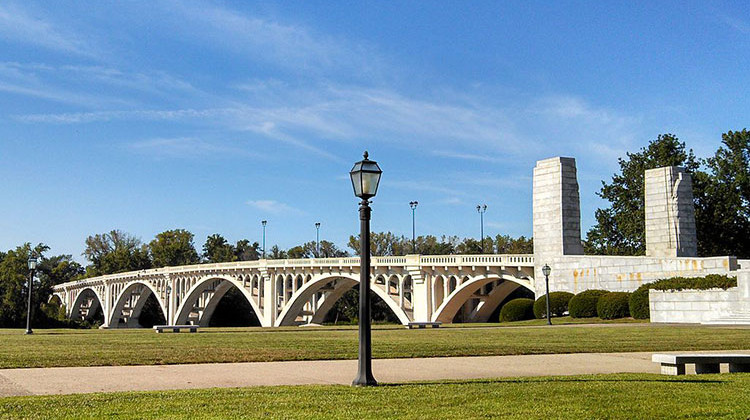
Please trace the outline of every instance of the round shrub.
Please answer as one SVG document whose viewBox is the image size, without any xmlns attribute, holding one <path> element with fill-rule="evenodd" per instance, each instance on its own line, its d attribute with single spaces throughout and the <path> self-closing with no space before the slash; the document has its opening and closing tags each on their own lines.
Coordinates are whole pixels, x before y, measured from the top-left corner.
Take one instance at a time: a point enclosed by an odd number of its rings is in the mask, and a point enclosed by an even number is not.
<svg viewBox="0 0 750 420">
<path fill-rule="evenodd" d="M 649 292 L 650 288 L 648 284 L 640 287 L 630 295 L 629 302 L 629 310 L 632 317 L 636 319 L 650 319 L 649 296 Z"/>
<path fill-rule="evenodd" d="M 501 309 L 499 318 L 501 322 L 509 322 L 525 320 L 534 318 L 533 305 L 534 307 L 534 300 L 526 298 L 517 298 L 519 299 L 514 299 L 506 303 Z"/>
<path fill-rule="evenodd" d="M 572 318 L 588 318 L 597 316 L 597 304 L 600 297 L 608 292 L 604 290 L 599 290 L 593 289 L 591 290 L 586 290 L 572 297 L 569 303 L 569 313 Z"/>
<path fill-rule="evenodd" d="M 568 292 L 550 292 L 550 310 L 551 316 L 563 316 L 568 310 L 568 305 L 570 300 L 574 295 Z M 546 317 L 546 295 L 543 295 L 538 298 L 534 304 L 533 309 L 535 317 L 540 319 Z"/>
<path fill-rule="evenodd" d="M 597 306 L 597 313 L 600 318 L 605 319 L 614 319 L 628 317 L 629 315 L 629 301 L 630 293 L 626 292 L 608 292 L 600 297 Z"/>
</svg>

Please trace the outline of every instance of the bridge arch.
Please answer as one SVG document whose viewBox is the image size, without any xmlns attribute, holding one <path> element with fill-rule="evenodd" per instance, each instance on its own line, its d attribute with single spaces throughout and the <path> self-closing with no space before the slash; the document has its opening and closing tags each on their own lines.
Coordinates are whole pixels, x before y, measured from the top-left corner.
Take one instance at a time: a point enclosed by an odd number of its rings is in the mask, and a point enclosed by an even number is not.
<svg viewBox="0 0 750 420">
<path fill-rule="evenodd" d="M 127 303 L 134 303 L 129 301 L 134 292 L 138 291 L 138 287 L 142 288 L 140 296 L 135 300 L 135 306 L 131 308 L 131 312 L 128 318 L 127 325 L 133 327 L 132 323 L 129 319 L 138 319 L 148 298 L 153 294 L 158 303 L 165 320 L 169 318 L 166 306 L 153 284 L 147 281 L 135 280 L 126 284 L 116 299 L 112 311 L 110 311 L 108 323 L 110 328 L 118 328 L 119 322 L 123 315 L 123 311 Z"/>
<path fill-rule="evenodd" d="M 175 324 L 186 324 L 194 306 L 203 293 L 209 289 L 216 281 L 218 283 L 206 302 L 199 319 L 200 326 L 208 326 L 212 315 L 222 297 L 234 286 L 242 293 L 249 303 L 262 326 L 271 326 L 267 324 L 263 313 L 253 298 L 252 292 L 247 290 L 239 280 L 225 275 L 210 275 L 197 280 L 193 286 L 187 291 L 181 301 L 180 305 L 175 314 Z"/>
<path fill-rule="evenodd" d="M 327 312 L 340 297 L 353 286 L 359 283 L 359 274 L 344 274 L 332 275 L 328 274 L 326 275 L 314 276 L 298 290 L 294 294 L 286 304 L 276 320 L 275 326 L 294 325 L 294 322 L 306 303 L 310 300 L 313 295 L 317 293 L 324 287 L 335 280 L 343 279 L 344 283 L 335 288 L 332 294 L 327 297 L 325 303 L 329 303 L 327 310 L 322 304 L 318 312 Z M 375 286 L 370 289 L 386 303 L 402 324 L 409 324 L 410 320 L 404 311 L 392 297 L 391 295 L 379 287 Z"/>
<path fill-rule="evenodd" d="M 86 287 L 79 292 L 70 308 L 70 315 L 71 319 L 79 319 L 90 320 L 96 312 L 98 308 L 102 308 L 106 319 L 106 313 L 103 304 L 104 300 L 100 293 L 96 289 L 95 287 Z M 86 312 L 86 316 L 81 314 L 82 306 L 85 303 L 90 304 L 89 308 L 85 308 Z M 90 302 L 85 301 L 87 297 L 94 297 Z"/>
<path fill-rule="evenodd" d="M 488 317 L 499 303 L 508 295 L 519 287 L 525 287 L 533 292 L 533 287 L 531 283 L 528 279 L 520 279 L 508 274 L 504 273 L 500 275 L 495 274 L 484 275 L 471 277 L 465 275 L 461 280 L 460 285 L 454 287 L 455 276 L 450 277 L 450 288 L 455 287 L 448 295 L 433 314 L 432 319 L 433 322 L 439 322 L 450 323 L 464 304 L 479 290 L 488 284 L 498 280 L 505 280 L 487 296 L 481 308 L 478 308 L 477 315 Z"/>
</svg>

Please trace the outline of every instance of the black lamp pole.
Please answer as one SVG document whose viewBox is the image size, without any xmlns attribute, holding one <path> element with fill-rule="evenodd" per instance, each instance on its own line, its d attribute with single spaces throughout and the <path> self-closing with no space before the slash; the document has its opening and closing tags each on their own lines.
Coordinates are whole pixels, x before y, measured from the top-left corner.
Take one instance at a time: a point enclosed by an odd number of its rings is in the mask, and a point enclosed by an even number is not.
<svg viewBox="0 0 750 420">
<path fill-rule="evenodd" d="M 417 252 L 416 248 L 415 231 L 415 210 L 417 207 L 418 203 L 417 201 L 413 201 L 409 203 L 412 210 L 412 235 L 413 253 L 416 254 Z"/>
<path fill-rule="evenodd" d="M 480 215 L 480 224 L 481 246 L 481 251 L 484 255 L 484 244 L 483 223 L 483 215 L 487 209 L 487 205 L 485 204 L 483 205 L 477 205 L 477 210 Z"/>
<path fill-rule="evenodd" d="M 376 162 L 368 160 L 368 152 L 364 152 L 364 160 L 356 163 L 350 173 L 355 195 L 361 199 L 359 210 L 360 220 L 360 259 L 361 263 L 360 272 L 359 307 L 359 339 L 358 362 L 358 373 L 351 385 L 355 386 L 376 386 L 377 382 L 372 373 L 371 338 L 371 316 L 369 295 L 370 289 L 370 227 L 371 211 L 369 199 L 375 196 L 380 178 L 382 172 Z"/>
<path fill-rule="evenodd" d="M 551 325 L 550 302 L 549 280 L 549 276 L 551 272 L 551 268 L 547 264 L 541 269 L 545 277 L 546 291 L 546 311 L 547 325 Z"/>
<path fill-rule="evenodd" d="M 37 263 L 37 257 L 32 253 L 28 260 L 29 275 L 28 286 L 28 297 L 27 314 L 27 318 L 26 329 L 25 334 L 32 334 L 33 332 L 31 327 L 32 313 L 32 301 L 33 281 Z"/>
</svg>

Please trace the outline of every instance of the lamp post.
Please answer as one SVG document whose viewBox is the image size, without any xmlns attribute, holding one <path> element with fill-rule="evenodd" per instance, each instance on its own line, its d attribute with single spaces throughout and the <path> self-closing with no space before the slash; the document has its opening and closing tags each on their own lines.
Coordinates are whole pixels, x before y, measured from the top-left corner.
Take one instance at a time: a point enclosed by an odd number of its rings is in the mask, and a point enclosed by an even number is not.
<svg viewBox="0 0 750 420">
<path fill-rule="evenodd" d="M 354 386 L 374 386 L 378 384 L 373 376 L 371 362 L 371 324 L 369 296 L 370 286 L 370 223 L 371 211 L 369 199 L 376 195 L 382 171 L 375 161 L 369 160 L 367 151 L 365 151 L 363 160 L 356 163 L 350 172 L 351 179 L 355 195 L 361 199 L 359 210 L 361 226 L 360 239 L 360 258 L 361 262 L 360 271 L 359 310 L 359 340 L 358 363 L 358 373 L 352 384 Z"/>
<path fill-rule="evenodd" d="M 321 223 L 316 221 L 315 225 L 316 229 L 316 257 L 320 258 L 320 239 L 319 234 Z"/>
<path fill-rule="evenodd" d="M 481 251 L 484 255 L 484 244 L 483 223 L 483 214 L 486 212 L 487 206 L 486 204 L 482 205 L 477 205 L 476 209 L 480 215 L 480 221 L 481 247 Z"/>
<path fill-rule="evenodd" d="M 551 272 L 551 268 L 546 264 L 542 268 L 542 272 L 545 276 L 546 292 L 546 316 L 548 325 L 552 325 L 551 322 L 550 305 L 549 276 Z"/>
<path fill-rule="evenodd" d="M 417 253 L 416 249 L 415 234 L 415 210 L 418 206 L 418 202 L 416 201 L 412 201 L 409 203 L 412 210 L 412 235 L 413 253 L 415 254 Z"/>
<path fill-rule="evenodd" d="M 37 265 L 37 259 L 36 255 L 32 252 L 28 260 L 29 277 L 28 284 L 28 295 L 27 318 L 26 329 L 25 334 L 32 334 L 33 332 L 31 327 L 32 311 L 32 301 L 33 281 L 35 272 Z"/>
<path fill-rule="evenodd" d="M 168 312 L 166 317 L 167 319 L 167 324 L 171 324 L 170 319 L 169 319 L 172 312 L 172 308 L 173 306 L 170 298 L 171 290 L 172 290 L 171 285 L 167 284 L 165 291 L 166 292 L 167 310 Z"/>
<path fill-rule="evenodd" d="M 262 258 L 265 259 L 266 257 L 266 230 L 267 220 L 262 220 Z"/>
</svg>

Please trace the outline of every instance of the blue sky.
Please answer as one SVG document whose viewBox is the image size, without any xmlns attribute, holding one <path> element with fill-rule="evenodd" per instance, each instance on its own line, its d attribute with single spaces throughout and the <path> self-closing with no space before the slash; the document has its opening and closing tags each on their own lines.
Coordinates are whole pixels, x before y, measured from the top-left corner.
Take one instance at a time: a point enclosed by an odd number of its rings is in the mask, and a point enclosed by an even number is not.
<svg viewBox="0 0 750 420">
<path fill-rule="evenodd" d="M 419 234 L 479 236 L 479 218 L 474 206 L 486 202 L 485 233 L 531 235 L 531 174 L 535 160 L 560 155 L 577 158 L 584 233 L 593 222 L 594 209 L 603 205 L 594 192 L 617 168 L 617 158 L 644 145 L 660 133 L 674 132 L 702 157 L 718 148 L 721 132 L 747 127 L 750 113 L 750 2 L 463 2 L 222 2 L 218 1 L 66 2 L 2 1 L 0 8 L 0 189 L 3 211 L 0 220 L 0 250 L 28 241 L 48 243 L 54 253 L 70 253 L 80 261 L 86 236 L 118 228 L 148 240 L 163 230 L 182 227 L 195 233 L 198 249 L 209 234 L 220 233 L 233 241 L 243 238 L 260 241 L 260 220 L 268 220 L 268 243 L 287 248 L 315 238 L 314 222 L 321 221 L 321 237 L 345 247 L 348 236 L 358 230 L 357 206 L 347 174 L 366 148 L 385 171 L 373 206 L 373 229 L 411 235 L 410 201 L 418 199 L 417 230 Z"/>
</svg>

